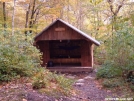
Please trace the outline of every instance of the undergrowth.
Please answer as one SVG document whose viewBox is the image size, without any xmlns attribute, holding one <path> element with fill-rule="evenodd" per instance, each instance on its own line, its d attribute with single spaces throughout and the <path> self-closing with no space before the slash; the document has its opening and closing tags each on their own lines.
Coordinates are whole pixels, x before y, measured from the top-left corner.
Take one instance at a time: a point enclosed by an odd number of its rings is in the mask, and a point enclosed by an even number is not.
<svg viewBox="0 0 134 101">
<path fill-rule="evenodd" d="M 124 85 L 124 80 L 123 82 L 122 78 L 113 78 L 109 79 L 104 79 L 104 81 L 102 83 L 103 86 L 108 88 L 112 88 L 122 86 Z"/>
<path fill-rule="evenodd" d="M 97 74 L 97 78 L 111 78 L 118 77 L 122 75 L 122 70 L 120 68 L 116 67 L 112 64 L 111 63 L 107 63 L 103 65 L 102 68 L 99 68 Z"/>
<path fill-rule="evenodd" d="M 32 85 L 34 89 L 38 89 L 43 91 L 48 92 L 55 95 L 59 94 L 62 95 L 70 95 L 71 93 L 72 86 L 73 80 L 65 78 L 64 75 L 54 73 L 50 72 L 39 64 L 41 64 L 41 59 L 40 61 L 41 55 L 41 53 L 33 45 L 33 43 L 30 35 L 28 36 L 27 34 L 27 40 L 25 40 L 26 38 L 24 34 L 16 33 L 12 36 L 8 34 L 10 33 L 4 33 L 0 36 L 0 40 L 2 41 L 0 44 L 0 83 L 13 81 L 13 80 L 25 77 L 33 78 L 32 81 Z"/>
<path fill-rule="evenodd" d="M 71 95 L 72 91 L 72 85 L 74 82 L 74 80 L 66 78 L 63 74 L 58 74 L 50 72 L 47 70 L 42 68 L 33 78 L 33 87 L 34 89 L 38 89 L 42 92 L 46 92 L 48 94 L 56 96 L 61 95 L 67 96 Z"/>
<path fill-rule="evenodd" d="M 25 36 L 23 34 L 15 33 L 15 35 L 13 36 L 9 35 L 5 36 L 5 33 L 0 36 L 0 40 L 2 41 L 0 44 L 0 82 L 7 82 L 13 80 L 13 79 L 22 77 L 27 76 L 32 76 L 37 69 L 37 67 L 40 67 L 40 55 L 41 55 L 37 49 L 31 44 L 32 42 L 31 40 L 27 41 L 25 40 Z"/>
<path fill-rule="evenodd" d="M 121 86 L 122 82 L 116 78 L 121 78 L 123 82 L 127 83 L 129 88 L 133 91 L 134 85 L 134 43 L 133 45 L 134 41 L 134 28 L 131 26 L 129 26 L 130 22 L 126 22 L 128 21 L 124 22 L 116 23 L 117 26 L 118 24 L 119 29 L 116 30 L 111 33 L 113 35 L 112 38 L 110 37 L 104 42 L 105 50 L 106 60 L 105 58 L 104 63 L 100 69 L 98 69 L 97 76 L 98 79 L 104 79 L 103 85 L 106 87 L 114 87 Z"/>
</svg>

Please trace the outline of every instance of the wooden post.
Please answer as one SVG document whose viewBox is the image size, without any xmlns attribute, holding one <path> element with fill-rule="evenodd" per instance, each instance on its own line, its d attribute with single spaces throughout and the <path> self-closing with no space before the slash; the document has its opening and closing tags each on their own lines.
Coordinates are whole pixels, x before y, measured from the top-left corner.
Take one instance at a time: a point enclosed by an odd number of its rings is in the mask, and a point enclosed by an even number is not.
<svg viewBox="0 0 134 101">
<path fill-rule="evenodd" d="M 91 67 L 91 61 L 92 63 L 91 59 L 92 61 L 91 56 L 91 47 L 90 49 L 91 45 L 88 41 L 82 41 L 81 50 L 81 65 L 84 66 Z"/>
<path fill-rule="evenodd" d="M 49 42 L 47 41 L 48 42 L 44 42 L 43 47 L 43 55 L 44 53 L 43 60 L 43 65 L 45 65 L 50 59 L 49 46 Z"/>
<path fill-rule="evenodd" d="M 42 42 L 38 42 L 37 45 L 39 46 L 40 52 L 41 52 L 43 53 L 42 58 L 42 62 L 43 60 L 42 66 L 46 66 L 47 63 L 50 59 L 49 46 L 49 42 L 47 41 L 40 41 Z"/>
<path fill-rule="evenodd" d="M 94 48 L 93 43 L 90 48 L 91 48 L 91 66 L 92 68 L 94 63 L 93 52 Z"/>
</svg>

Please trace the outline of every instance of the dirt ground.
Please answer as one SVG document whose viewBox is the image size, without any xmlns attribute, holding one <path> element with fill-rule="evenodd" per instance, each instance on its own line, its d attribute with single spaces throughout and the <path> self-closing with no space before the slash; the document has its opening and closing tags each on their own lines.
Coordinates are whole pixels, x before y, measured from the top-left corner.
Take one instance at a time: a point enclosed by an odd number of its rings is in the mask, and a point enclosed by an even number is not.
<svg viewBox="0 0 134 101">
<path fill-rule="evenodd" d="M 102 87 L 100 83 L 95 79 L 96 73 L 94 72 L 90 73 L 86 73 L 72 74 L 67 74 L 67 77 L 70 78 L 75 78 L 76 80 L 75 85 L 74 83 L 73 87 L 77 92 L 76 94 L 70 97 L 66 97 L 62 96 L 58 98 L 56 98 L 50 95 L 43 94 L 37 91 L 32 89 L 32 84 L 28 82 L 24 83 L 21 84 L 20 82 L 10 83 L 7 84 L 3 86 L 0 86 L 0 101 L 106 101 L 108 97 L 109 98 L 121 98 L 122 96 L 122 91 L 118 91 L 114 92 L 110 90 L 108 90 Z M 110 100 L 113 101 L 115 100 Z M 130 101 L 132 101 L 131 99 Z"/>
</svg>

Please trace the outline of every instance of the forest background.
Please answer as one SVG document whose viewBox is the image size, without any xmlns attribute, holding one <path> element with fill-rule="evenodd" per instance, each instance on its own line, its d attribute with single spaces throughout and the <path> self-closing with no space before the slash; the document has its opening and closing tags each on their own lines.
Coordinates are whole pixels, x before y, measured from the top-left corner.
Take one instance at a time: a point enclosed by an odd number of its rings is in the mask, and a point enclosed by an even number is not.
<svg viewBox="0 0 134 101">
<path fill-rule="evenodd" d="M 95 56 L 95 67 L 99 66 L 103 67 L 98 71 L 97 78 L 114 78 L 121 77 L 125 80 L 129 81 L 134 84 L 134 74 L 132 74 L 134 71 L 134 0 L 76 0 L 0 0 L 0 37 L 1 41 L 0 46 L 1 52 L 1 56 L 0 60 L 1 64 L 1 70 L 4 71 L 4 80 L 3 79 L 3 72 L 0 73 L 1 77 L 0 80 L 7 81 L 10 76 L 8 75 L 10 70 L 3 67 L 7 66 L 7 67 L 18 63 L 14 62 L 19 59 L 22 59 L 22 63 L 26 60 L 32 59 L 36 56 L 30 52 L 33 52 L 32 42 L 34 36 L 51 23 L 58 18 L 62 19 L 69 23 L 88 34 L 96 39 L 101 43 L 100 47 L 94 49 L 95 53 L 94 58 Z M 25 65 L 23 64 L 26 67 L 31 67 L 35 62 L 34 66 L 38 66 L 36 59 L 31 61 L 31 63 L 25 61 Z M 18 57 L 17 58 L 13 60 L 9 57 L 7 61 L 7 56 L 10 57 L 12 53 L 16 53 L 14 57 Z M 18 69 L 17 72 L 11 73 L 12 76 L 17 76 Z M 28 72 L 24 72 L 24 76 L 30 73 Z M 22 66 L 21 62 L 16 66 Z M 29 53 L 30 57 L 26 58 Z M 7 75 L 5 72 L 8 70 Z M 16 52 L 12 51 L 12 50 L 16 50 Z M 17 55 L 17 52 L 21 58 Z M 18 43 L 18 39 L 19 41 L 21 43 Z M 7 53 L 5 52 L 7 48 Z M 130 75 L 128 79 L 129 73 Z M 132 88 L 134 89 L 133 85 Z M 17 69 L 12 69 L 15 70 Z M 5 59 L 6 56 L 6 60 Z"/>
</svg>

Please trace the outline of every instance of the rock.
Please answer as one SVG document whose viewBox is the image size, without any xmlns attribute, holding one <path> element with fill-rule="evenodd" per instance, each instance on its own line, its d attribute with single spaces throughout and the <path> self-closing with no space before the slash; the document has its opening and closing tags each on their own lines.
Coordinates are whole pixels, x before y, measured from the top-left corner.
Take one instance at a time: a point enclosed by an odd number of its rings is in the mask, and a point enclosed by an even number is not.
<svg viewBox="0 0 134 101">
<path fill-rule="evenodd" d="M 83 83 L 76 83 L 73 85 L 78 86 L 83 86 L 85 84 Z"/>
<path fill-rule="evenodd" d="M 86 77 L 83 78 L 85 79 L 95 79 L 95 78 L 90 76 L 86 76 Z"/>
<path fill-rule="evenodd" d="M 75 82 L 78 83 L 82 83 L 86 80 L 82 79 L 79 79 Z"/>
<path fill-rule="evenodd" d="M 26 99 L 22 99 L 22 101 L 28 101 Z"/>
<path fill-rule="evenodd" d="M 74 79 L 76 77 L 69 75 L 66 77 L 69 78 Z"/>
<path fill-rule="evenodd" d="M 98 70 L 97 69 L 93 69 L 95 70 L 93 71 L 97 73 Z"/>
<path fill-rule="evenodd" d="M 26 83 L 26 86 L 32 86 L 32 83 Z"/>
<path fill-rule="evenodd" d="M 17 84 L 16 86 L 11 86 L 10 88 L 14 89 L 18 88 Z"/>
<path fill-rule="evenodd" d="M 112 92 L 109 90 L 107 90 L 107 92 Z"/>
<path fill-rule="evenodd" d="M 75 83 L 74 85 L 77 86 L 83 86 L 84 85 L 84 81 L 86 80 L 83 79 L 78 79 Z"/>
</svg>

